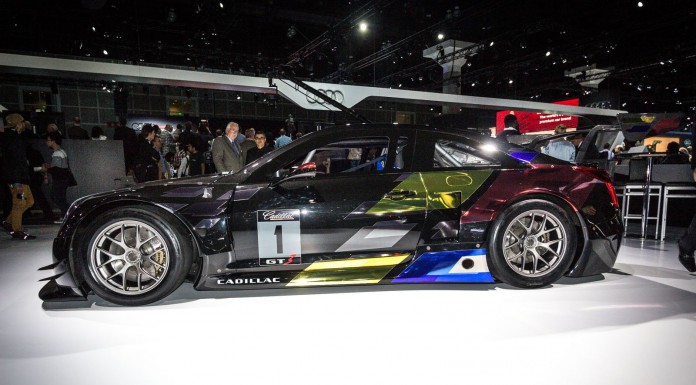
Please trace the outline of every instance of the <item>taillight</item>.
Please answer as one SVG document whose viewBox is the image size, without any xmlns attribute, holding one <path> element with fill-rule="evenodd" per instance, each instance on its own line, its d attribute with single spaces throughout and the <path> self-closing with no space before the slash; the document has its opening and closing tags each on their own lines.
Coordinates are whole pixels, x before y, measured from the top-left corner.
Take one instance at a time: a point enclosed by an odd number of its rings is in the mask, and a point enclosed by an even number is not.
<svg viewBox="0 0 696 385">
<path fill-rule="evenodd" d="M 604 170 L 594 168 L 577 166 L 574 169 L 587 175 L 591 177 L 599 180 L 604 183 L 611 196 L 613 205 L 617 208 L 619 208 L 619 203 L 612 183 L 608 173 Z"/>
<path fill-rule="evenodd" d="M 618 201 L 613 184 L 609 181 L 603 181 L 606 186 L 611 196 L 613 204 L 618 210 L 619 205 Z"/>
</svg>

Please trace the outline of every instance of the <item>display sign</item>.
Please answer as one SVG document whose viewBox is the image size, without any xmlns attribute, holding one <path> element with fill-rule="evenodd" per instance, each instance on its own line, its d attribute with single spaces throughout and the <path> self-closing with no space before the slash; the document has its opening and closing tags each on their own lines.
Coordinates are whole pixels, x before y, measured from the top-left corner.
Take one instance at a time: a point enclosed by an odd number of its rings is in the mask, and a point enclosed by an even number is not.
<svg viewBox="0 0 696 385">
<path fill-rule="evenodd" d="M 288 210 L 281 209 L 277 210 L 261 210 L 257 211 L 257 229 L 259 261 L 259 266 L 278 265 L 301 264 L 301 244 L 300 221 L 300 210 Z"/>
<path fill-rule="evenodd" d="M 520 133 L 528 133 L 544 131 L 553 131 L 559 124 L 563 124 L 568 128 L 576 128 L 578 124 L 578 117 L 558 114 L 548 114 L 527 112 L 506 110 L 497 112 L 496 121 L 496 135 L 500 133 L 505 128 L 504 119 L 506 115 L 511 114 L 516 116 L 520 125 Z M 570 105 L 575 106 L 579 106 L 579 99 L 568 100 L 555 102 L 552 104 Z"/>
</svg>

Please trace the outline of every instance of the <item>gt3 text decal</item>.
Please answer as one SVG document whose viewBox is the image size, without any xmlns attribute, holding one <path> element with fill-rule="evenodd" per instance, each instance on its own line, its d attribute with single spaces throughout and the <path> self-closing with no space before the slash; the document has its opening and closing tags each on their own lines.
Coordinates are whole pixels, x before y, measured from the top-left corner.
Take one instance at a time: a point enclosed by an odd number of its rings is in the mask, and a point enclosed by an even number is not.
<svg viewBox="0 0 696 385">
<path fill-rule="evenodd" d="M 257 227 L 259 255 L 259 265 L 301 264 L 300 210 L 259 210 L 257 213 Z"/>
</svg>

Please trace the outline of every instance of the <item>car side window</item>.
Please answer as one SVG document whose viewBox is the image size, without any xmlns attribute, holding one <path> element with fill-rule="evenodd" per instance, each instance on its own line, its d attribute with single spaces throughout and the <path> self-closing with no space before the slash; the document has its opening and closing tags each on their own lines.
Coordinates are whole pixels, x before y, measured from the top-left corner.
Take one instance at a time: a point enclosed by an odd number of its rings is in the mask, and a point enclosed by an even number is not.
<svg viewBox="0 0 696 385">
<path fill-rule="evenodd" d="M 456 168 L 469 166 L 490 165 L 495 163 L 482 157 L 476 155 L 477 151 L 473 148 L 466 144 L 452 140 L 438 139 L 435 143 L 435 149 L 433 159 L 433 168 L 437 169 Z"/>
<path fill-rule="evenodd" d="M 389 146 L 389 137 L 362 137 L 360 138 L 352 138 L 330 143 L 311 150 L 293 162 L 289 167 L 291 174 L 297 174 L 307 172 L 314 172 L 318 175 L 325 174 L 341 174 L 375 172 L 382 172 L 385 167 Z"/>
</svg>

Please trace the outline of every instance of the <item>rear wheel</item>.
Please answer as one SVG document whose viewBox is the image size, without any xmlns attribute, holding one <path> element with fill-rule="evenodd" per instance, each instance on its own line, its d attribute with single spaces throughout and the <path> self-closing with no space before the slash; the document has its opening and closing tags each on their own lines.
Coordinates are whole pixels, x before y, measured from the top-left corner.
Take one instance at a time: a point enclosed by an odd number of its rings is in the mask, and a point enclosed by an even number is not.
<svg viewBox="0 0 696 385">
<path fill-rule="evenodd" d="M 493 224 L 493 231 L 489 243 L 488 263 L 495 277 L 506 283 L 516 287 L 531 288 L 547 286 L 559 280 L 569 268 L 576 250 L 577 236 L 573 225 L 568 213 L 556 204 L 542 200 L 530 200 L 520 202 L 506 209 Z"/>
<path fill-rule="evenodd" d="M 184 280 L 192 262 L 192 246 L 190 238 L 185 230 L 176 220 L 166 220 L 158 210 L 147 207 L 118 208 L 105 213 L 88 226 L 79 253 L 82 258 L 80 265 L 82 275 L 87 283 L 98 296 L 116 304 L 130 306 L 143 305 L 163 299 L 178 287 Z"/>
</svg>

